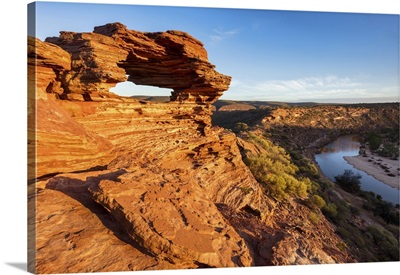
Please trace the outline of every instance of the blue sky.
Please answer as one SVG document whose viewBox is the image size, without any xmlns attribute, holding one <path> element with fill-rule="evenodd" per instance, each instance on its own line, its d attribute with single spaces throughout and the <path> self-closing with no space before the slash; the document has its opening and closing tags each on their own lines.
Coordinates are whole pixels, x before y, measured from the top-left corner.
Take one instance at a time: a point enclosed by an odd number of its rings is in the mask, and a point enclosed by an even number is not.
<svg viewBox="0 0 400 275">
<path fill-rule="evenodd" d="M 203 42 L 208 53 L 210 62 L 214 64 L 219 72 L 233 77 L 230 88 L 221 99 L 247 100 L 337 102 L 372 102 L 399 101 L 399 14 L 385 14 L 293 11 L 222 8 L 204 8 L 126 5 L 37 2 L 36 17 L 36 36 L 42 40 L 49 36 L 58 36 L 59 31 L 91 32 L 95 26 L 113 22 L 121 22 L 130 29 L 142 31 L 164 31 L 172 29 L 185 31 Z M 144 94 L 153 95 L 169 95 L 169 90 L 151 89 L 129 83 L 118 84 L 113 91 L 122 95 Z"/>
</svg>

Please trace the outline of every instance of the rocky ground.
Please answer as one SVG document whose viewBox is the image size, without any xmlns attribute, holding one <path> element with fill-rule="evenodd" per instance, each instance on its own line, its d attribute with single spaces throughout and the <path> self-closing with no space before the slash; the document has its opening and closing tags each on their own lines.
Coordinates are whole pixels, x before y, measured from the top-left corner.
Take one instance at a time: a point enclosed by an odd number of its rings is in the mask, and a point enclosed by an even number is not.
<svg viewBox="0 0 400 275">
<path fill-rule="evenodd" d="M 93 33 L 61 32 L 60 38 L 50 38 L 43 42 L 32 38 L 28 39 L 29 107 L 28 151 L 29 217 L 29 270 L 38 273 L 85 272 L 247 266 L 354 262 L 352 258 L 329 222 L 323 218 L 317 225 L 306 222 L 307 208 L 294 201 L 289 205 L 281 205 L 266 195 L 243 161 L 233 133 L 211 125 L 211 105 L 229 86 L 230 77 L 219 74 L 207 60 L 207 56 L 201 42 L 182 32 L 144 33 L 128 30 L 120 22 L 95 28 Z M 135 83 L 173 88 L 171 103 L 154 103 L 128 98 L 122 98 L 108 92 L 108 88 L 125 79 L 127 73 Z"/>
</svg>

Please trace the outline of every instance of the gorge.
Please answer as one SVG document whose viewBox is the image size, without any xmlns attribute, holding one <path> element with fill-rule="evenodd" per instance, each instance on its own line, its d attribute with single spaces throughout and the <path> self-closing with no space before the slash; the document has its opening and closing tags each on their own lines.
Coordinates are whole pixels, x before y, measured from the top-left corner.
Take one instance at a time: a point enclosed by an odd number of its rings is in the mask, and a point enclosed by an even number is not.
<svg viewBox="0 0 400 275">
<path fill-rule="evenodd" d="M 364 190 L 373 192 L 383 197 L 381 198 L 394 204 L 399 203 L 399 196 L 398 187 L 393 187 L 380 181 L 379 180 L 363 171 L 356 168 L 346 161 L 347 157 L 359 156 L 360 146 L 359 138 L 355 135 L 346 135 L 340 137 L 336 140 L 323 148 L 321 153 L 315 156 L 316 161 L 325 175 L 334 181 L 334 177 L 341 174 L 346 170 L 352 170 L 355 174 L 359 174 L 362 176 L 361 181 L 361 189 Z M 399 176 L 397 168 L 396 161 L 392 161 L 392 166 L 388 167 L 392 172 L 394 182 L 399 182 Z M 382 162 L 382 157 L 376 155 L 371 157 L 376 159 L 376 163 L 379 158 Z M 385 176 L 384 170 L 380 169 L 379 170 L 381 177 Z M 372 169 L 368 169 L 367 172 L 371 170 Z M 388 176 L 386 178 L 393 178 Z"/>
<path fill-rule="evenodd" d="M 209 61 L 203 43 L 181 31 L 147 33 L 127 29 L 121 22 L 95 27 L 91 33 L 60 32 L 60 36 L 48 38 L 44 41 L 28 36 L 28 202 L 29 212 L 28 265 L 31 272 L 50 273 L 147 270 L 333 263 L 350 263 L 358 260 L 319 209 L 312 210 L 295 198 L 283 202 L 267 194 L 244 161 L 244 151 L 256 154 L 265 152 L 261 147 L 239 139 L 232 131 L 213 125 L 211 117 L 214 103 L 229 87 L 231 78 L 218 72 Z M 116 95 L 108 90 L 126 80 L 139 84 L 173 89 L 169 103 L 157 103 Z M 313 223 L 310 218 L 315 211 L 319 216 Z"/>
</svg>

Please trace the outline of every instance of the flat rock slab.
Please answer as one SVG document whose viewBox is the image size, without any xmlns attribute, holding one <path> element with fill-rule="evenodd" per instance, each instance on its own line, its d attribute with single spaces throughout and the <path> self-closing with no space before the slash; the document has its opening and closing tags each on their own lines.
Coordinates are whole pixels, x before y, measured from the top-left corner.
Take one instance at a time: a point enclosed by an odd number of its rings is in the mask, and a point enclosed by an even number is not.
<svg viewBox="0 0 400 275">
<path fill-rule="evenodd" d="M 194 266 L 179 266 L 154 257 L 146 253 L 138 244 L 127 237 L 115 221 L 104 208 L 92 200 L 87 189 L 89 185 L 102 178 L 116 177 L 114 172 L 108 171 L 104 172 L 94 172 L 78 174 L 66 174 L 54 177 L 46 181 L 38 182 L 38 190 L 35 201 L 31 197 L 31 202 L 36 202 L 36 214 L 35 229 L 29 232 L 35 234 L 36 246 L 36 263 L 30 263 L 36 266 L 36 273 L 67 273 L 111 271 L 154 270 L 178 268 L 190 268 Z M 86 181 L 86 177 L 92 177 L 92 181 Z"/>
<path fill-rule="evenodd" d="M 243 240 L 225 220 L 213 202 L 205 196 L 202 188 L 193 182 L 189 183 L 181 180 L 178 174 L 166 181 L 162 172 L 153 167 L 146 167 L 146 169 L 120 175 L 117 180 L 101 180 L 99 184 L 90 188 L 93 199 L 106 208 L 130 237 L 137 242 L 150 254 L 173 263 L 195 264 L 204 267 L 219 267 L 250 266 L 252 261 L 248 250 Z"/>
</svg>

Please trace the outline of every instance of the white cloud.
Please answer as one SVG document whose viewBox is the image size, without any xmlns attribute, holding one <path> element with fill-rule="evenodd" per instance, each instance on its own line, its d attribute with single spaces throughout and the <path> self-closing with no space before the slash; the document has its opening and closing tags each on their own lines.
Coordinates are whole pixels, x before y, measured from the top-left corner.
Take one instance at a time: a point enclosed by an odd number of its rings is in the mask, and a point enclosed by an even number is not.
<svg viewBox="0 0 400 275">
<path fill-rule="evenodd" d="M 378 87 L 378 85 L 359 81 L 350 77 L 339 77 L 335 75 L 328 75 L 326 76 L 316 76 L 287 80 L 271 80 L 258 82 L 250 81 L 234 80 L 228 92 L 224 94 L 224 98 L 230 98 L 240 100 L 262 100 L 285 101 L 301 101 L 305 99 L 310 100 L 314 100 L 322 102 L 325 98 L 331 100 L 336 98 L 341 99 L 360 98 L 380 98 L 393 97 L 398 95 L 398 88 L 394 87 Z"/>
<path fill-rule="evenodd" d="M 400 87 L 398 86 L 393 86 L 391 87 L 386 87 L 382 89 L 382 93 L 388 94 L 388 93 L 392 94 L 396 94 L 398 97 L 400 92 Z"/>
<path fill-rule="evenodd" d="M 231 37 L 237 34 L 239 31 L 240 30 L 236 29 L 224 31 L 220 29 L 214 29 L 213 32 L 213 34 L 209 36 L 210 40 L 215 43 L 218 43 L 226 39 L 227 38 Z"/>
<path fill-rule="evenodd" d="M 259 83 L 255 86 L 257 89 L 268 90 L 291 91 L 316 92 L 320 92 L 336 88 L 340 89 L 345 87 L 348 88 L 352 87 L 353 88 L 360 86 L 364 84 L 351 80 L 349 77 L 344 78 L 340 78 L 336 76 L 329 75 L 325 77 L 309 77 L 292 80 L 276 80 L 266 81 Z"/>
<path fill-rule="evenodd" d="M 241 81 L 236 79 L 232 79 L 230 85 L 231 88 L 238 87 L 242 87 L 240 86 L 247 85 L 245 83 Z"/>
</svg>

